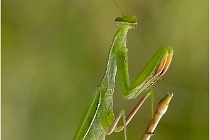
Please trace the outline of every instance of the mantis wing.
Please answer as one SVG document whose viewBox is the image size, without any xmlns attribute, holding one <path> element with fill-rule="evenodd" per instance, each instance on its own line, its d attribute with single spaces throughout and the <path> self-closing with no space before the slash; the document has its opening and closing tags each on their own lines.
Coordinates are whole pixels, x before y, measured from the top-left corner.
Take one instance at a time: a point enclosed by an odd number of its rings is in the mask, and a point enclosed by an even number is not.
<svg viewBox="0 0 210 140">
<path fill-rule="evenodd" d="M 97 90 L 92 97 L 85 111 L 75 134 L 73 138 L 73 140 L 79 140 L 84 139 L 88 132 L 97 114 L 98 110 L 100 106 L 101 99 L 101 95 L 99 90 Z"/>
</svg>

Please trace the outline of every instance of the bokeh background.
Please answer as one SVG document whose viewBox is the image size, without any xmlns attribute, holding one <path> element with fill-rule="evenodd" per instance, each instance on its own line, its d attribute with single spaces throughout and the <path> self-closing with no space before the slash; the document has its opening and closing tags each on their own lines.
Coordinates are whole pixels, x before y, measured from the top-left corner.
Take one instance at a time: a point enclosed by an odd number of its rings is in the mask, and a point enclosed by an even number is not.
<svg viewBox="0 0 210 140">
<path fill-rule="evenodd" d="M 115 25 L 114 20 L 117 16 L 121 16 L 120 10 L 116 6 L 112 0 L 101 1 L 95 0 L 23 0 L 19 1 L 13 0 L 2 0 L 2 140 L 68 140 L 72 138 L 77 126 L 88 103 L 93 93 L 99 84 L 104 72 L 107 61 L 108 52 L 114 35 L 118 27 Z M 127 46 L 129 50 L 129 70 L 131 82 L 136 77 L 156 51 L 161 47 L 171 45 L 174 49 L 174 55 L 172 63 L 169 69 L 160 81 L 153 86 L 155 93 L 155 105 L 164 97 L 167 92 L 174 92 L 174 97 L 167 112 L 163 117 L 156 130 L 152 139 L 161 140 L 207 140 L 209 135 L 209 89 L 208 78 L 209 70 L 208 55 L 209 51 L 208 46 L 208 0 L 136 0 L 133 5 L 130 13 L 138 18 L 138 28 L 130 30 L 127 39 Z M 151 113 L 150 100 L 148 99 L 128 126 L 127 133 L 129 140 L 133 140 L 140 139 L 146 128 L 151 118 Z M 123 100 L 119 88 L 117 79 L 116 86 L 116 91 L 114 97 L 114 107 L 116 115 L 123 107 L 128 114 L 141 97 L 128 101 Z M 130 0 L 116 1 L 126 14 Z M 107 137 L 108 140 L 117 139 L 123 139 L 123 133 L 115 133 Z"/>
</svg>

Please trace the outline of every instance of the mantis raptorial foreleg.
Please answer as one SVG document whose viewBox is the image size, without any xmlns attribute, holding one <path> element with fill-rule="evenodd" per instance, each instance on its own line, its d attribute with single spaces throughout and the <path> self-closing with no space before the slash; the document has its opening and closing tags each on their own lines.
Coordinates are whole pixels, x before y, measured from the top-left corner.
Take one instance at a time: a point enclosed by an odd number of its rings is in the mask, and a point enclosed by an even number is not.
<svg viewBox="0 0 210 140">
<path fill-rule="evenodd" d="M 173 48 L 168 46 L 160 49 L 157 52 L 148 63 L 144 69 L 140 73 L 134 81 L 133 83 L 130 83 L 128 71 L 128 58 L 126 44 L 126 37 L 129 29 L 136 28 L 137 26 L 137 21 L 136 17 L 132 16 L 123 16 L 115 19 L 115 22 L 119 25 L 119 29 L 117 31 L 115 35 L 110 49 L 108 61 L 105 74 L 100 84 L 95 92 L 92 97 L 87 107 L 82 119 L 74 136 L 72 140 L 83 140 L 81 139 L 90 140 L 104 140 L 106 136 L 110 134 L 114 131 L 118 132 L 125 128 L 130 121 L 136 113 L 140 107 L 146 99 L 152 92 L 149 88 L 157 81 L 159 80 L 162 75 L 166 72 L 171 62 L 173 54 Z M 121 90 L 123 97 L 127 100 L 135 98 L 143 91 L 147 90 L 147 92 L 142 98 L 136 106 L 127 117 L 125 120 L 125 112 L 123 109 L 116 118 L 113 111 L 113 96 L 115 84 L 115 78 L 117 74 L 118 76 Z M 122 115 L 124 124 L 117 126 Z M 126 131 L 125 133 L 125 140 L 126 138 Z"/>
</svg>

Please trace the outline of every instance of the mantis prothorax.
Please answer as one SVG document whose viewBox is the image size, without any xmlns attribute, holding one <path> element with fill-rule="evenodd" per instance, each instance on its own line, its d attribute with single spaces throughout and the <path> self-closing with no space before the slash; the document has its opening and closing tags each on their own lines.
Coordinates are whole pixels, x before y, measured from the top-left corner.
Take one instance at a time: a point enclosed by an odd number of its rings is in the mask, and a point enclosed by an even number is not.
<svg viewBox="0 0 210 140">
<path fill-rule="evenodd" d="M 133 83 L 130 83 L 128 72 L 128 58 L 126 44 L 126 37 L 129 29 L 136 28 L 137 26 L 137 20 L 135 16 L 121 16 L 123 17 L 118 17 L 114 20 L 119 26 L 119 28 L 115 34 L 110 50 L 107 64 L 105 73 L 100 84 L 93 95 L 90 101 L 82 118 L 75 134 L 72 140 L 105 140 L 106 135 L 110 135 L 113 131 L 118 132 L 122 130 L 130 121 L 133 117 L 137 111 L 146 99 L 152 92 L 150 88 L 155 82 L 159 80 L 162 75 L 166 72 L 169 66 L 172 59 L 173 51 L 172 47 L 167 46 L 160 49 L 157 52 L 148 63 L 144 69 L 140 73 L 134 81 Z M 127 117 L 125 120 L 125 113 L 122 109 L 116 119 L 113 110 L 113 96 L 115 85 L 115 78 L 117 74 L 118 76 L 121 90 L 123 97 L 127 100 L 135 98 L 143 91 L 147 90 L 146 94 L 143 96 L 136 106 Z M 124 123 L 118 125 L 119 120 L 123 116 Z"/>
</svg>

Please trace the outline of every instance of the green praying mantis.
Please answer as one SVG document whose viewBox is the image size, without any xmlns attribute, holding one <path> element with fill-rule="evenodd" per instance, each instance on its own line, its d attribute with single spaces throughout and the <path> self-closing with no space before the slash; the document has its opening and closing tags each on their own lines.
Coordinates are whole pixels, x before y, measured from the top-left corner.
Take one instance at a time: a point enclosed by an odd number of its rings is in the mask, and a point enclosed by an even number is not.
<svg viewBox="0 0 210 140">
<path fill-rule="evenodd" d="M 133 83 L 130 83 L 128 71 L 128 58 L 126 44 L 126 37 L 129 29 L 136 28 L 137 26 L 137 20 L 135 16 L 124 16 L 120 17 L 116 17 L 115 21 L 119 27 L 115 35 L 110 48 L 106 70 L 101 82 L 92 97 L 80 122 L 76 132 L 72 140 L 105 140 L 106 135 L 110 135 L 113 131 L 118 132 L 122 131 L 124 128 L 124 136 L 127 140 L 126 131 L 126 126 L 130 121 L 150 94 L 154 92 L 149 88 L 156 82 L 164 75 L 168 68 L 171 62 L 173 54 L 173 49 L 169 46 L 161 48 L 157 52 L 148 63 L 144 69 L 140 73 L 134 81 Z M 127 117 L 125 117 L 125 111 L 122 109 L 116 118 L 113 111 L 113 97 L 115 85 L 115 80 L 116 74 L 119 78 L 120 88 L 124 99 L 129 100 L 137 97 L 141 92 L 146 91 L 144 95 Z M 173 94 L 167 94 L 160 102 L 158 106 L 155 114 L 142 139 L 149 139 L 154 132 L 156 126 L 160 119 L 166 111 Z M 118 125 L 119 121 L 122 118 L 124 122 Z"/>
</svg>

